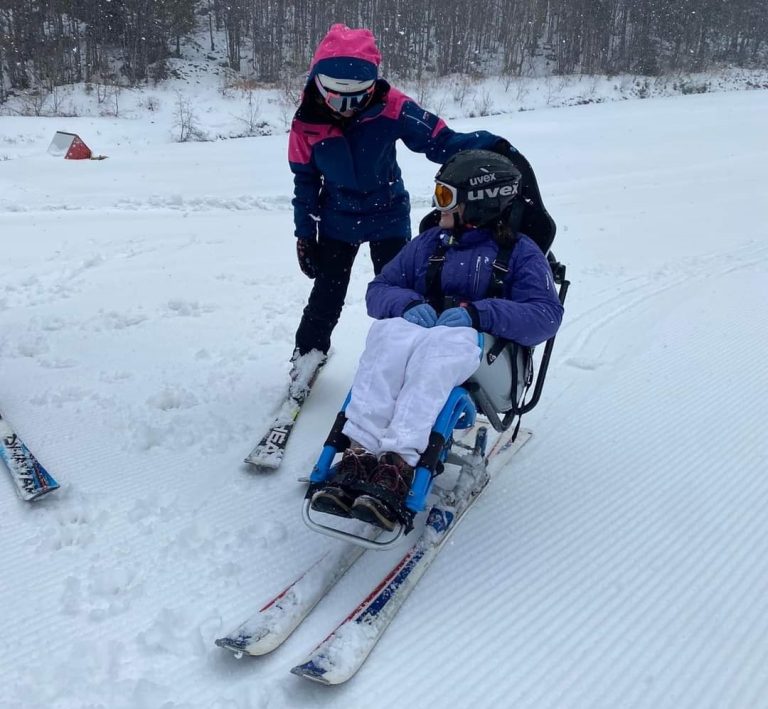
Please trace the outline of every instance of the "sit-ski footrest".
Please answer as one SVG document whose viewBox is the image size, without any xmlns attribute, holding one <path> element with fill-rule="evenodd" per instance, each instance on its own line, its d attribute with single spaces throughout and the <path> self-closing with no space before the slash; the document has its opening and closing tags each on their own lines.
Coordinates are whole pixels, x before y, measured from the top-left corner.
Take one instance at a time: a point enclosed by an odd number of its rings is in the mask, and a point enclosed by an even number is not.
<svg viewBox="0 0 768 709">
<path fill-rule="evenodd" d="M 321 523 L 312 517 L 310 505 L 312 500 L 305 497 L 302 508 L 302 519 L 309 528 L 316 532 L 372 550 L 384 550 L 394 547 L 404 535 L 404 526 L 398 523 L 393 531 L 385 533 L 381 530 L 371 525 L 364 525 L 366 530 L 373 530 L 373 536 L 365 536 L 364 532 L 356 533 Z M 381 536 L 385 537 L 383 541 L 378 541 Z"/>
</svg>

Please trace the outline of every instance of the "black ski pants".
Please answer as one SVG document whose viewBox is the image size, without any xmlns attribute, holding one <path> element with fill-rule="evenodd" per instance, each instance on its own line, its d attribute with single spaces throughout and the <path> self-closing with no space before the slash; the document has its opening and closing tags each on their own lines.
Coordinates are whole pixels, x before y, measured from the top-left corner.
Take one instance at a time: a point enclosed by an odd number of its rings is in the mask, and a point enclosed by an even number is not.
<svg viewBox="0 0 768 709">
<path fill-rule="evenodd" d="M 296 334 L 295 343 L 301 355 L 315 348 L 327 354 L 330 345 L 331 335 L 341 315 L 350 279 L 352 267 L 360 245 L 332 239 L 321 239 L 319 243 L 317 270 L 317 275 Z M 375 274 L 378 275 L 382 269 L 406 244 L 408 240 L 395 238 L 369 242 L 371 258 Z"/>
</svg>

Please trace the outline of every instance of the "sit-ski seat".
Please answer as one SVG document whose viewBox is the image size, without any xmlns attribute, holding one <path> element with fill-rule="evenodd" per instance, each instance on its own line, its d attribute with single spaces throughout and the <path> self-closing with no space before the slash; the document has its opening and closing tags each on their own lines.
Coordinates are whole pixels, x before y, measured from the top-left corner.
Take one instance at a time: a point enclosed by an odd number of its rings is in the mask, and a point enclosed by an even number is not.
<svg viewBox="0 0 768 709">
<path fill-rule="evenodd" d="M 526 393 L 533 382 L 533 348 L 524 346 L 497 338 L 487 333 L 480 333 L 482 352 L 479 368 L 463 385 L 472 398 L 479 412 L 487 418 L 495 430 L 500 431 L 506 430 L 510 424 L 505 425 L 506 417 L 510 420 L 521 413 Z"/>
</svg>

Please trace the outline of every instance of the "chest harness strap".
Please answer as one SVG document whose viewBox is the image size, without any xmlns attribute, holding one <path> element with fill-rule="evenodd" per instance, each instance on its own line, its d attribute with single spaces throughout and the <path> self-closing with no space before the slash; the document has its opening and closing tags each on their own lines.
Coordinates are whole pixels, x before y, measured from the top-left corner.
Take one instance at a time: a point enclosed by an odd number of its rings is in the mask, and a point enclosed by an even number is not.
<svg viewBox="0 0 768 709">
<path fill-rule="evenodd" d="M 451 307 L 456 307 L 467 300 L 459 296 L 444 296 L 442 286 L 442 270 L 444 266 L 447 247 L 443 241 L 439 241 L 435 250 L 428 260 L 428 266 L 426 276 L 426 301 L 433 306 L 438 314 Z M 492 267 L 492 272 L 485 298 L 501 298 L 504 294 L 505 280 L 509 272 L 509 262 L 514 245 L 510 246 L 503 246 L 499 248 Z"/>
</svg>

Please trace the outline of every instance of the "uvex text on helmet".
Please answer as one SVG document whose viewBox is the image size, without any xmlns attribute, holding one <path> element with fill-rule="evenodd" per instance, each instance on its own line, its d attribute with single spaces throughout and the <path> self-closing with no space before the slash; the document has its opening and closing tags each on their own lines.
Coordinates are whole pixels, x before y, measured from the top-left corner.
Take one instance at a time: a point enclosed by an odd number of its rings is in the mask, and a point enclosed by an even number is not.
<svg viewBox="0 0 768 709">
<path fill-rule="evenodd" d="M 466 150 L 456 154 L 437 172 L 436 181 L 452 186 L 457 190 L 457 202 L 465 205 L 462 219 L 464 223 L 476 226 L 484 226 L 499 220 L 518 196 L 521 177 L 521 173 L 510 159 L 495 152 L 483 150 Z"/>
</svg>

